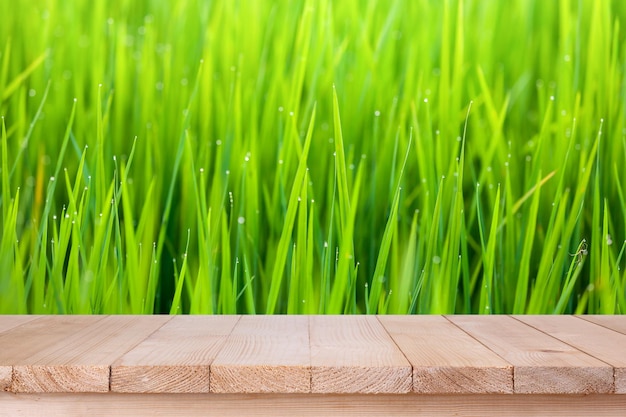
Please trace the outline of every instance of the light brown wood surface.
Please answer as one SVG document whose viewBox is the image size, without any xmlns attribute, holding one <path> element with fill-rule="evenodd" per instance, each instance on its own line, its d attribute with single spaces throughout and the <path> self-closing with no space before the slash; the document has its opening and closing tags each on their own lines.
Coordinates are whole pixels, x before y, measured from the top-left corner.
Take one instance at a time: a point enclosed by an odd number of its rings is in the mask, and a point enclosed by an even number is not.
<svg viewBox="0 0 626 417">
<path fill-rule="evenodd" d="M 615 391 L 619 393 L 626 393 L 626 335 L 579 318 L 570 316 L 515 316 L 516 319 L 530 325 L 539 330 L 551 335 L 568 344 L 614 367 Z"/>
<path fill-rule="evenodd" d="M 375 316 L 311 316 L 311 388 L 313 393 L 406 393 L 412 390 L 411 367 L 407 360 Z"/>
<path fill-rule="evenodd" d="M 13 328 L 42 317 L 37 315 L 7 315 L 3 316 L 1 321 L 0 319 L 0 334 Z"/>
<path fill-rule="evenodd" d="M 380 321 L 413 366 L 413 390 L 418 393 L 442 394 L 487 393 L 513 393 L 513 367 L 499 356 L 441 316 L 379 316 Z"/>
<path fill-rule="evenodd" d="M 457 325 L 514 366 L 514 392 L 531 394 L 554 393 L 580 394 L 597 393 L 609 393 L 614 391 L 613 378 L 613 368 L 605 363 L 582 352 L 563 342 L 511 317 L 505 316 L 483 316 L 479 319 L 475 316 L 448 316 L 449 321 Z"/>
<path fill-rule="evenodd" d="M 577 316 L 581 319 L 592 322 L 607 328 L 614 330 L 623 334 L 626 334 L 626 315 L 588 315 L 586 316 Z"/>
<path fill-rule="evenodd" d="M 10 391 L 17 392 L 109 392 L 110 364 L 165 323 L 172 318 L 165 316 L 81 316 L 76 318 L 70 317 L 64 318 L 63 322 L 67 321 L 68 325 L 64 328 L 63 337 L 49 344 L 50 332 L 29 334 L 36 339 L 26 338 L 27 342 L 36 344 L 37 352 L 22 356 L 13 366 L 13 379 Z M 56 330 L 59 321 L 55 317 L 49 316 L 30 323 L 46 326 L 53 335 L 59 336 Z M 16 339 L 16 346 L 22 345 L 25 341 Z"/>
<path fill-rule="evenodd" d="M 15 320 L 14 316 L 0 316 L 0 322 L 5 331 L 0 334 L 0 366 L 11 369 L 11 381 L 3 383 L 5 389 L 12 389 L 14 373 L 13 368 L 32 360 L 36 360 L 41 357 L 42 352 L 55 352 L 73 334 L 91 324 L 97 323 L 103 317 L 87 316 L 58 316 L 42 317 L 35 320 L 24 320 L 19 326 L 11 326 Z"/>
<path fill-rule="evenodd" d="M 176 316 L 115 362 L 111 370 L 111 391 L 117 392 L 154 393 L 188 393 L 209 392 L 209 384 L 210 366 L 239 319 L 239 316 Z"/>
<path fill-rule="evenodd" d="M 431 417 L 446 416 L 471 417 L 623 417 L 626 409 L 626 395 L 487 395 L 483 394 L 461 395 L 379 394 L 375 395 L 359 394 L 346 395 L 328 394 L 163 394 L 14 394 L 0 392 L 0 415 L 15 417 L 45 416 L 50 417 L 133 417 L 166 416 L 205 417 L 262 417 L 311 417 L 315 416 L 350 417 L 408 416 L 415 417 Z"/>
<path fill-rule="evenodd" d="M 0 316 L 0 388 L 16 393 L 15 399 L 28 398 L 27 393 L 63 393 L 98 392 L 108 395 L 112 392 L 166 395 L 170 393 L 271 394 L 377 394 L 414 392 L 429 395 L 447 395 L 493 393 L 534 394 L 573 394 L 618 393 L 610 395 L 626 395 L 624 372 L 626 367 L 624 317 L 528 316 L 145 316 L 53 316 L 31 317 Z"/>
<path fill-rule="evenodd" d="M 210 391 L 217 393 L 306 393 L 310 391 L 310 362 L 308 316 L 242 316 L 226 340 L 211 366 L 211 378 Z"/>
<path fill-rule="evenodd" d="M 0 321 L 0 334 L 28 322 L 39 318 L 39 316 L 13 315 L 4 315 Z M 11 364 L 4 364 L 0 363 L 0 391 L 9 389 L 12 381 L 12 372 L 13 368 Z"/>
</svg>

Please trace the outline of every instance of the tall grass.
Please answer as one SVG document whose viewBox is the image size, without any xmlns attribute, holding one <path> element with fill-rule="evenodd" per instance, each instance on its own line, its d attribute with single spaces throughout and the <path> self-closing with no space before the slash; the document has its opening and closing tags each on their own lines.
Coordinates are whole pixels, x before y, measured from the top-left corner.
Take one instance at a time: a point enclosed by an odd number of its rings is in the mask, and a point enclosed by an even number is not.
<svg viewBox="0 0 626 417">
<path fill-rule="evenodd" d="M 0 313 L 622 313 L 626 311 L 626 89 L 625 2 L 617 0 L 407 1 L 235 1 L 19 0 L 2 6 L 0 33 L 1 198 Z"/>
</svg>

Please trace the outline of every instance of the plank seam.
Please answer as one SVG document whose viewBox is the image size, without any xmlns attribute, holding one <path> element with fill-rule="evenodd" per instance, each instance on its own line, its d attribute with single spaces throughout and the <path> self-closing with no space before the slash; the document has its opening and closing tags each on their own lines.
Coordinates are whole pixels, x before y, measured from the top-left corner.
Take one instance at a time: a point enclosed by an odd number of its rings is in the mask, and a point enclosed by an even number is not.
<svg viewBox="0 0 626 417">
<path fill-rule="evenodd" d="M 129 346 L 127 350 L 122 353 L 117 357 L 111 361 L 112 363 L 108 365 L 108 392 L 112 392 L 112 366 L 125 355 L 135 348 L 141 343 L 145 341 L 158 331 L 166 324 L 170 322 L 175 316 L 172 315 L 158 327 L 141 340 L 137 342 L 131 346 Z"/>
<path fill-rule="evenodd" d="M 611 368 L 613 377 L 612 381 L 613 393 L 615 392 L 616 386 L 616 382 L 615 378 L 617 369 L 611 364 L 602 359 L 595 356 L 590 353 L 586 352 L 566 341 L 561 339 L 556 336 L 549 333 L 530 324 L 518 319 L 512 315 L 508 316 L 519 322 L 548 336 L 553 339 L 558 341 L 587 356 L 595 359 L 605 364 Z M 594 325 L 596 324 L 592 322 L 588 322 Z"/>
<path fill-rule="evenodd" d="M 443 317 L 451 324 L 459 329 L 473 339 L 478 343 L 500 358 L 506 363 L 510 366 L 511 370 L 512 394 L 516 394 L 515 388 L 516 386 L 515 380 L 516 372 L 516 366 L 497 352 L 492 349 L 487 345 L 473 335 L 457 324 L 451 320 L 444 314 Z"/>
<path fill-rule="evenodd" d="M 212 390 L 213 368 L 215 359 L 217 358 L 224 348 L 228 340 L 232 335 L 233 332 L 236 328 L 239 322 L 242 318 L 242 315 L 237 315 L 237 319 L 231 328 L 228 334 L 223 338 L 222 342 L 219 347 L 219 350 L 216 351 L 214 356 L 211 361 L 211 362 L 208 366 L 209 370 L 208 383 L 208 392 L 212 394 Z"/>
<path fill-rule="evenodd" d="M 560 342 L 565 344 L 575 350 L 585 355 L 595 359 L 611 367 L 615 374 L 615 367 L 611 364 L 602 359 L 595 356 L 577 347 L 566 341 L 561 339 L 556 336 L 549 333 L 528 323 L 522 321 L 513 316 L 509 316 L 512 318 L 523 324 L 536 330 Z M 592 324 L 596 324 L 591 322 L 590 322 Z M 599 326 L 602 327 L 604 326 Z"/>
<path fill-rule="evenodd" d="M 623 332 L 609 327 L 603 324 L 595 322 L 596 321 L 589 320 L 583 316 L 577 315 L 572 316 L 588 323 L 591 323 L 595 325 L 614 332 L 618 333 L 620 335 L 626 335 L 626 332 Z"/>
<path fill-rule="evenodd" d="M 415 386 L 414 375 L 416 370 L 411 362 L 404 352 L 397 343 L 396 341 L 389 332 L 389 330 L 385 327 L 383 322 L 380 320 L 379 315 L 376 315 L 376 319 L 381 326 L 384 330 L 387 335 L 397 349 L 402 355 L 402 356 L 409 365 L 411 369 L 410 372 L 411 385 L 410 392 L 415 392 Z"/>
</svg>

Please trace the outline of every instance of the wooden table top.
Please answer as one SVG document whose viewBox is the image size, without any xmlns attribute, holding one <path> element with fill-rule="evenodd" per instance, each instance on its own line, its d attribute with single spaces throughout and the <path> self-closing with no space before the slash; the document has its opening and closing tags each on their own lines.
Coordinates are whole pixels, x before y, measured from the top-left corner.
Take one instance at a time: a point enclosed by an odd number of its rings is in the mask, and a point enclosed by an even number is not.
<svg viewBox="0 0 626 417">
<path fill-rule="evenodd" d="M 407 393 L 430 394 L 626 394 L 626 316 L 0 316 L 0 390 L 16 393 L 213 393 L 236 394 L 261 393 L 284 394 L 396 394 Z"/>
</svg>

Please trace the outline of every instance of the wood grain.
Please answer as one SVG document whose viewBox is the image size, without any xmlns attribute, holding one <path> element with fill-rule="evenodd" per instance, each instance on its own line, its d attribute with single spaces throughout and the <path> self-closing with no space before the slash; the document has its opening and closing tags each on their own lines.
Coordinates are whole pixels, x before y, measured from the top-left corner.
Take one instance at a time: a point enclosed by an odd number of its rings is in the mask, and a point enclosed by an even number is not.
<svg viewBox="0 0 626 417">
<path fill-rule="evenodd" d="M 310 358 L 308 324 L 308 316 L 242 316 L 210 367 L 211 376 L 210 391 L 216 393 L 303 393 L 310 392 Z"/>
<path fill-rule="evenodd" d="M 424 417 L 451 416 L 464 417 L 526 417 L 530 416 L 567 417 L 592 416 L 597 417 L 623 417 L 626 409 L 626 395 L 487 395 L 483 394 L 463 395 L 421 395 L 417 394 L 389 395 L 381 394 L 377 395 L 357 394 L 350 395 L 292 394 L 118 394 L 13 394 L 0 392 L 0 414 L 15 417 L 45 416 L 50 417 L 137 417 L 150 416 L 221 417 L 260 416 L 283 417 L 343 416 L 356 417 L 401 416 Z"/>
<path fill-rule="evenodd" d="M 542 393 L 558 393 L 575 394 L 606 393 L 613 392 L 613 368 L 606 364 L 556 339 L 509 316 L 446 316 L 450 320 L 514 366 L 514 392 L 535 394 Z"/>
<path fill-rule="evenodd" d="M 1 333 L 19 326 L 26 323 L 35 320 L 43 316 L 33 315 L 0 315 L 0 333 Z"/>
<path fill-rule="evenodd" d="M 77 331 L 102 319 L 102 317 L 83 316 L 79 317 L 64 316 L 42 317 L 35 320 L 28 320 L 26 315 L 23 319 L 19 319 L 20 325 L 14 326 L 15 318 L 11 316 L 8 322 L 4 320 L 4 330 L 0 335 L 0 366 L 2 370 L 1 384 L 3 390 L 11 390 L 13 370 L 14 366 L 22 363 L 30 358 L 37 356 L 42 349 L 53 349 Z"/>
<path fill-rule="evenodd" d="M 499 356 L 441 316 L 378 316 L 380 321 L 407 358 L 413 367 L 413 391 L 419 393 L 439 394 L 490 393 L 513 393 L 513 367 Z"/>
<path fill-rule="evenodd" d="M 10 389 L 10 387 L 12 380 L 12 366 L 0 365 L 0 391 L 4 391 Z"/>
<path fill-rule="evenodd" d="M 538 329 L 614 367 L 615 389 L 616 393 L 626 393 L 626 335 L 582 319 L 570 316 L 515 316 L 515 318 Z"/>
<path fill-rule="evenodd" d="M 10 330 L 28 322 L 38 319 L 41 316 L 12 315 L 0 315 L 0 334 Z M 12 371 L 13 369 L 12 364 L 0 363 L 0 392 L 9 389 L 12 379 Z"/>
<path fill-rule="evenodd" d="M 210 366 L 228 336 L 239 319 L 239 316 L 176 316 L 171 320 L 115 362 L 111 370 L 111 391 L 117 392 L 154 393 L 186 393 L 209 392 Z"/>
<path fill-rule="evenodd" d="M 585 315 L 583 316 L 576 316 L 581 319 L 592 322 L 607 328 L 614 330 L 623 334 L 626 334 L 626 315 Z"/>
<path fill-rule="evenodd" d="M 311 356 L 311 383 L 312 393 L 403 393 L 410 392 L 412 388 L 412 370 L 410 364 L 377 319 L 373 316 L 310 316 Z"/>
<path fill-rule="evenodd" d="M 14 364 L 11 392 L 108 392 L 110 380 L 110 364 L 172 318 L 167 316 L 83 316 L 62 318 L 50 316 L 31 323 L 46 328 L 30 329 L 30 333 L 23 339 L 14 340 L 18 345 L 34 344 L 37 350 L 26 353 Z M 22 329 L 31 324 L 27 323 L 16 330 Z"/>
</svg>

